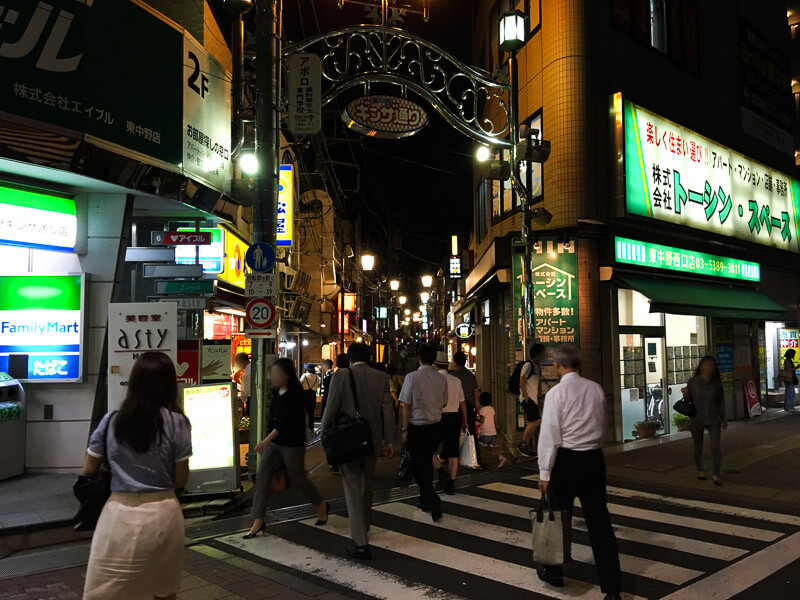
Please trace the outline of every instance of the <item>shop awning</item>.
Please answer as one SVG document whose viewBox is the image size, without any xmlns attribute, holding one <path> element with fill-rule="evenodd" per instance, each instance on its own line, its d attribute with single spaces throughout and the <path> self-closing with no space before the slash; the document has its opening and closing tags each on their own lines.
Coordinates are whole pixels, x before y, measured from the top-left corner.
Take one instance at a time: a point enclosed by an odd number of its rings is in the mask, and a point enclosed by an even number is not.
<svg viewBox="0 0 800 600">
<path fill-rule="evenodd" d="M 785 315 L 786 309 L 766 296 L 751 289 L 739 287 L 665 278 L 660 278 L 630 275 L 619 275 L 623 283 L 647 297 L 650 301 L 650 312 L 655 312 L 728 318 L 767 320 L 781 320 Z"/>
<path fill-rule="evenodd" d="M 470 301 L 456 311 L 456 317 L 462 317 L 466 314 L 470 313 L 476 306 L 476 301 Z"/>
</svg>

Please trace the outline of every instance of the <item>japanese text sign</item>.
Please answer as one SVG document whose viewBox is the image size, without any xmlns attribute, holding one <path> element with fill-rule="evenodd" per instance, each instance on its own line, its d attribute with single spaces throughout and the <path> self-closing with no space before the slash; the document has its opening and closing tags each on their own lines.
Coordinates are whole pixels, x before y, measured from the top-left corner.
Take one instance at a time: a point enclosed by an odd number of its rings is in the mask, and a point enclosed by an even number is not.
<svg viewBox="0 0 800 600">
<path fill-rule="evenodd" d="M 663 269 L 750 281 L 760 281 L 760 265 L 757 263 L 672 247 L 618 237 L 615 237 L 615 243 L 616 261 L 646 267 Z"/>
<path fill-rule="evenodd" d="M 280 166 L 278 206 L 276 218 L 276 245 L 279 247 L 291 247 L 293 238 L 294 196 L 293 165 L 287 164 Z"/>
<path fill-rule="evenodd" d="M 566 343 L 579 345 L 578 261 L 575 240 L 564 242 L 557 242 L 555 238 L 543 238 L 534 248 L 531 262 L 532 272 L 535 339 L 546 346 L 551 347 Z"/>
<path fill-rule="evenodd" d="M 211 244 L 211 235 L 208 231 L 188 232 L 151 231 L 151 245 L 158 245 L 174 246 L 183 245 L 207 245 Z"/>
<path fill-rule="evenodd" d="M 224 240 L 224 245 L 225 251 L 224 255 L 223 272 L 218 275 L 218 278 L 240 288 L 244 288 L 245 284 L 245 256 L 248 247 L 248 243 L 230 231 L 225 231 Z"/>
<path fill-rule="evenodd" d="M 798 199 L 800 184 L 794 179 L 646 110 L 627 100 L 621 104 L 624 114 L 624 141 L 626 188 L 626 209 L 629 214 L 666 221 L 773 247 L 798 252 L 800 245 L 798 238 Z"/>
<path fill-rule="evenodd" d="M 0 186 L 0 245 L 10 245 L 50 250 L 73 251 L 76 242 L 77 230 L 76 204 L 75 200 L 38 193 L 33 191 Z"/>
<path fill-rule="evenodd" d="M 287 61 L 288 79 L 289 130 L 294 134 L 303 135 L 313 134 L 319 132 L 321 127 L 321 59 L 315 54 L 292 54 Z"/>
<path fill-rule="evenodd" d="M 204 274 L 210 274 L 215 275 L 223 272 L 224 268 L 225 246 L 225 231 L 220 228 L 200 228 L 199 232 L 210 235 L 210 244 L 197 246 L 191 245 L 180 245 L 175 248 L 175 263 L 180 264 L 195 264 L 199 253 L 199 261 L 202 265 Z M 194 228 L 178 228 L 178 233 L 191 234 L 196 233 Z"/>
<path fill-rule="evenodd" d="M 404 98 L 384 95 L 372 95 L 359 98 L 353 101 L 347 106 L 342 115 L 343 122 L 350 128 L 369 137 L 388 138 L 393 139 L 406 137 L 414 134 L 424 127 L 428 121 L 428 116 L 425 110 L 417 104 Z"/>
<path fill-rule="evenodd" d="M 450 279 L 462 279 L 462 264 L 461 257 L 457 255 L 452 255 L 449 260 L 449 275 Z"/>
</svg>

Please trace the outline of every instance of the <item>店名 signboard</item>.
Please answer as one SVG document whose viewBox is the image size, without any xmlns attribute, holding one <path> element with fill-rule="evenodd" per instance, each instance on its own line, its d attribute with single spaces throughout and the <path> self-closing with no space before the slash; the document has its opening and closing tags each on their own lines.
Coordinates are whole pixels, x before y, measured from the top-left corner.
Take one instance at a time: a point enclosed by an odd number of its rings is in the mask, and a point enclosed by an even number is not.
<svg viewBox="0 0 800 600">
<path fill-rule="evenodd" d="M 624 112 L 624 142 L 627 213 L 660 220 L 795 252 L 799 252 L 798 223 L 800 183 L 796 180 L 640 107 L 625 99 L 621 105 Z"/>
<path fill-rule="evenodd" d="M 559 241 L 555 238 L 540 238 L 540 242 L 534 248 L 531 258 L 533 291 L 533 302 L 535 338 L 545 346 L 552 347 L 565 343 L 579 345 L 578 263 L 577 258 L 576 240 Z"/>
<path fill-rule="evenodd" d="M 223 272 L 224 268 L 225 247 L 224 238 L 225 233 L 223 229 L 215 227 L 213 228 L 200 228 L 198 232 L 209 234 L 211 238 L 211 243 L 207 245 L 184 245 L 175 247 L 175 263 L 180 264 L 196 264 L 199 251 L 199 261 L 202 265 L 204 274 L 213 276 Z M 176 229 L 178 232 L 187 233 L 195 232 L 194 228 L 185 227 Z"/>
<path fill-rule="evenodd" d="M 26 190 L 0 186 L 0 245 L 9 245 L 41 249 L 63 251 L 73 251 L 77 236 L 77 220 L 75 200 Z"/>
<path fill-rule="evenodd" d="M 28 380 L 34 382 L 62 382 L 79 381 L 82 376 L 83 305 L 84 275 L 1 275 L 0 280 L 0 371 L 7 372 L 9 354 L 28 354 Z"/>
<path fill-rule="evenodd" d="M 625 263 L 645 267 L 655 268 L 749 281 L 760 281 L 760 267 L 758 263 L 678 248 L 624 238 L 615 237 L 615 257 L 617 262 Z"/>
<path fill-rule="evenodd" d="M 280 164 L 279 185 L 278 206 L 276 220 L 276 245 L 279 247 L 291 247 L 293 239 L 294 195 L 294 176 L 293 165 L 289 164 Z"/>
</svg>

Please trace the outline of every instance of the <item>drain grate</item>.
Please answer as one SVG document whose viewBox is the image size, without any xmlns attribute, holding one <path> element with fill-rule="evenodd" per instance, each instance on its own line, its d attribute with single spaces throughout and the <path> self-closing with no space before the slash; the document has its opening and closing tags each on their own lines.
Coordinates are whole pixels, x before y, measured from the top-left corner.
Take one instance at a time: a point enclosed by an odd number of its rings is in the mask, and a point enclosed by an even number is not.
<svg viewBox="0 0 800 600">
<path fill-rule="evenodd" d="M 0 579 L 4 579 L 80 566 L 88 564 L 90 544 L 86 544 L 9 557 L 0 561 Z"/>
</svg>

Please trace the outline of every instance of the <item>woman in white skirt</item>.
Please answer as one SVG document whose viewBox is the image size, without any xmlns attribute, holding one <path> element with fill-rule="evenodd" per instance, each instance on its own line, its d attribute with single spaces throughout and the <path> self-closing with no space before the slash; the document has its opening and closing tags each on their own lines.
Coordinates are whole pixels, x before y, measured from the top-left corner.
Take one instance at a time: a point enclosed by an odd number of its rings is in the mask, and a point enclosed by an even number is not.
<svg viewBox="0 0 800 600">
<path fill-rule="evenodd" d="M 126 398 L 119 411 L 106 415 L 91 436 L 84 467 L 84 475 L 96 475 L 107 462 L 111 472 L 111 495 L 101 514 L 92 542 L 83 600 L 130 600 L 175 599 L 180 587 L 184 556 L 184 519 L 173 489 L 185 486 L 188 478 L 188 460 L 192 452 L 190 423 L 177 405 L 177 382 L 175 368 L 170 358 L 162 352 L 145 352 L 134 364 L 129 379 Z"/>
</svg>

